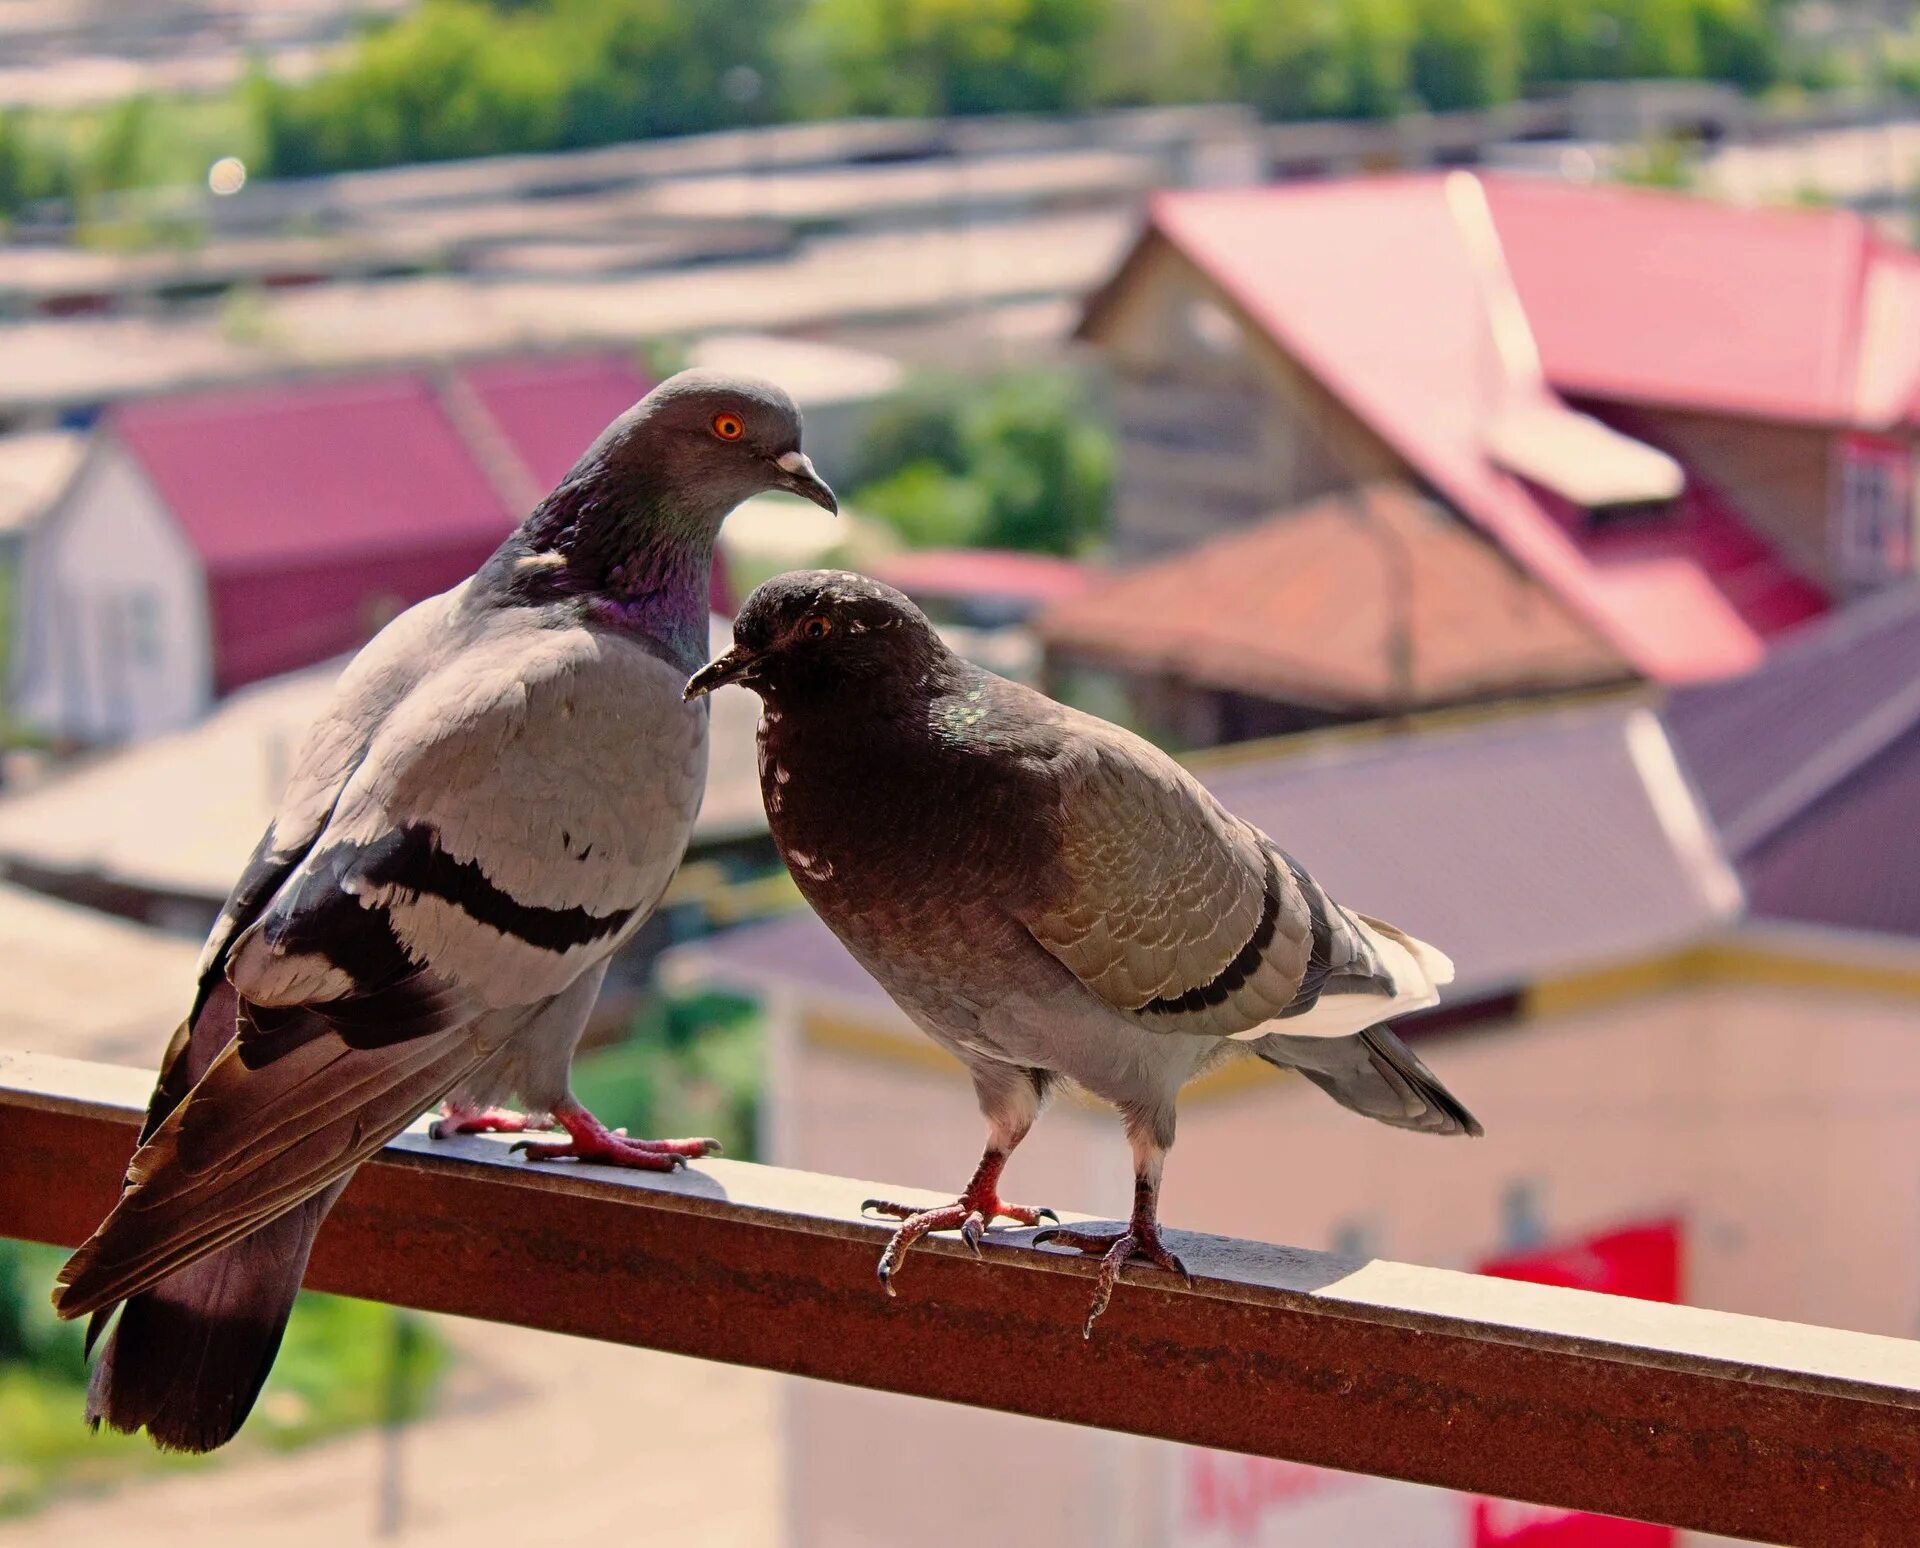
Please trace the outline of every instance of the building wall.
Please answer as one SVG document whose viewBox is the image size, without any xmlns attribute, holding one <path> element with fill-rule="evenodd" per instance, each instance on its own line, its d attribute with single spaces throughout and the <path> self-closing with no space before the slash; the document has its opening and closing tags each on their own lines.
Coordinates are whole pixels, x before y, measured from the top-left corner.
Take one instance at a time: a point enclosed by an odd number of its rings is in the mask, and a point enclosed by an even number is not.
<svg viewBox="0 0 1920 1548">
<path fill-rule="evenodd" d="M 130 456 L 112 440 L 100 441 L 65 498 L 28 540 L 21 568 L 13 694 L 15 711 L 26 724 L 55 737 L 91 742 L 133 739 L 180 727 L 198 719 L 211 701 L 211 672 L 205 589 L 199 561 Z"/>
<path fill-rule="evenodd" d="M 1421 1053 L 1486 1124 L 1485 1140 L 1445 1142 L 1367 1124 L 1304 1085 L 1248 1063 L 1249 1080 L 1189 1092 L 1164 1189 L 1168 1225 L 1463 1268 L 1527 1242 L 1527 1229 L 1561 1241 L 1631 1221 L 1675 1215 L 1684 1223 L 1686 1299 L 1702 1306 L 1906 1336 L 1920 1323 L 1920 954 L 1910 951 L 1904 987 L 1892 992 L 1822 981 L 1688 981 L 1678 969 L 1651 974 L 1651 988 L 1583 1005 L 1578 992 L 1542 996 L 1529 1019 L 1430 1039 Z M 1159 1548 L 1218 1539 L 1263 1548 L 1393 1540 L 1397 1548 L 1465 1548 L 1473 1539 L 1465 1500 L 1325 1474 L 1256 1480 L 1263 1512 L 1253 1526 L 1208 1536 L 1194 1524 L 1193 1484 L 1210 1453 L 799 1382 L 787 1393 L 792 1544 L 812 1548 L 887 1542 L 889 1525 L 911 1517 L 920 1548 L 999 1540 Z M 884 1058 L 831 1022 L 808 1036 L 787 1019 L 772 1097 L 780 1163 L 949 1191 L 969 1173 L 983 1137 L 968 1085 L 910 1040 Z M 1127 1147 L 1113 1117 L 1064 1102 L 1046 1116 L 1009 1168 L 1006 1194 L 1021 1201 L 1114 1216 L 1128 1201 Z M 961 1456 L 971 1477 L 1047 1479 L 1044 1491 L 1015 1485 L 975 1490 L 965 1511 L 925 1513 L 927 1480 Z M 1117 1521 L 1109 1508 L 1061 1514 L 1053 1500 L 1094 1498 L 1121 1479 L 1140 1507 Z M 1402 1523 L 1384 1538 L 1365 1525 L 1384 1512 Z M 898 1281 L 902 1297 L 914 1294 L 911 1261 Z"/>
<path fill-rule="evenodd" d="M 1111 531 L 1117 556 L 1137 560 L 1188 548 L 1249 521 L 1325 493 L 1358 486 L 1372 478 L 1406 476 L 1397 459 L 1322 388 L 1244 324 L 1223 296 L 1184 260 L 1162 246 L 1148 252 L 1100 328 L 1100 343 L 1109 368 L 1121 447 Z"/>
<path fill-rule="evenodd" d="M 1676 409 L 1635 409 L 1630 417 L 1631 431 L 1671 454 L 1718 489 L 1744 518 L 1800 570 L 1827 587 L 1835 587 L 1831 514 L 1834 486 L 1834 433 L 1826 429 L 1768 423 Z"/>
</svg>

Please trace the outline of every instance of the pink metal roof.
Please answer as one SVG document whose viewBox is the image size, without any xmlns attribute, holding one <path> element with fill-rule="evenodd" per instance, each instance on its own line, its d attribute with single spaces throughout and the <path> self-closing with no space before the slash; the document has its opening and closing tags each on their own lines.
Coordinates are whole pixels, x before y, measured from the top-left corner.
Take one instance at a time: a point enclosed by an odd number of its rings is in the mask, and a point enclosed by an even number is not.
<svg viewBox="0 0 1920 1548">
<path fill-rule="evenodd" d="M 1913 268 L 1912 261 L 1876 244 L 1861 217 L 1837 210 L 1756 210 L 1669 192 L 1572 185 L 1545 179 L 1488 177 L 1482 180 L 1549 379 L 1562 393 L 1816 422 L 1848 422 L 1853 418 L 1863 276 L 1869 260 Z"/>
<path fill-rule="evenodd" d="M 1512 389 L 1489 316 L 1482 274 L 1438 175 L 1420 174 L 1248 190 L 1165 194 L 1153 202 L 1152 223 L 1275 340 L 1368 422 L 1421 476 L 1592 623 L 1645 675 L 1668 682 L 1727 675 L 1757 662 L 1772 631 L 1820 609 L 1824 599 L 1703 490 L 1689 505 L 1686 519 L 1633 533 L 1591 532 L 1487 457 L 1485 426 Z M 1656 397 L 1751 412 L 1762 399 L 1781 410 L 1795 401 L 1787 378 L 1816 367 L 1817 383 L 1800 394 L 1806 409 L 1839 402 L 1838 324 L 1824 321 L 1787 367 L 1769 375 L 1732 349 L 1702 347 L 1730 329 L 1726 303 L 1707 304 L 1721 286 L 1736 288 L 1749 306 L 1800 312 L 1823 287 L 1834 314 L 1844 313 L 1843 216 L 1755 215 L 1666 196 L 1488 178 L 1483 183 L 1504 246 L 1510 219 L 1518 235 L 1508 261 L 1553 387 L 1602 397 L 1607 386 L 1651 400 L 1661 359 L 1673 363 Z M 1762 286 L 1745 289 L 1746 242 L 1758 230 Z M 1742 404 L 1708 397 L 1737 382 L 1749 393 Z M 1680 247 L 1665 253 L 1662 220 L 1671 220 Z M 1686 297 L 1674 299 L 1675 270 L 1686 272 Z M 1596 298 L 1592 320 L 1582 315 L 1590 284 Z M 1857 292 L 1861 247 L 1854 243 L 1853 289 Z M 1635 287 L 1654 299 L 1636 313 Z"/>
<path fill-rule="evenodd" d="M 653 383 L 624 357 L 608 355 L 498 361 L 469 366 L 456 373 L 509 442 L 536 487 L 543 493 L 556 485 L 605 426 L 646 394 Z"/>
<path fill-rule="evenodd" d="M 424 377 L 408 373 L 188 395 L 124 406 L 113 411 L 110 426 L 130 450 L 211 573 L 276 568 L 336 558 L 364 560 L 450 545 L 467 551 L 475 542 L 504 537 L 514 520 Z"/>
</svg>

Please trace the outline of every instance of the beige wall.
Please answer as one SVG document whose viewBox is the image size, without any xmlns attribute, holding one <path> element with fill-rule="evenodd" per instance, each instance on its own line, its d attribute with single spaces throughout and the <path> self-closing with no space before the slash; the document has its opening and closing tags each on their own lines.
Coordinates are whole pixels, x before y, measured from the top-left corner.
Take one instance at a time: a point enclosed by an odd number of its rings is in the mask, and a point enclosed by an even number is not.
<svg viewBox="0 0 1920 1548">
<path fill-rule="evenodd" d="M 1189 547 L 1232 527 L 1322 494 L 1382 477 L 1405 476 L 1398 459 L 1314 380 L 1241 319 L 1224 296 L 1179 255 L 1161 246 L 1146 254 L 1100 326 L 1100 343 L 1109 367 L 1120 434 L 1120 460 L 1112 527 L 1115 550 L 1125 559 L 1138 559 Z"/>
<path fill-rule="evenodd" d="M 1834 432 L 1818 428 L 1768 424 L 1676 409 L 1636 410 L 1634 414 L 1635 433 L 1668 451 L 1719 489 L 1743 516 L 1791 562 L 1822 584 L 1832 585 L 1834 565 L 1829 519 L 1833 488 Z"/>
<path fill-rule="evenodd" d="M 1486 1124 L 1484 1141 L 1446 1143 L 1365 1123 L 1307 1087 L 1254 1066 L 1240 1088 L 1191 1091 L 1166 1179 L 1164 1215 L 1169 1225 L 1323 1248 L 1354 1235 L 1378 1255 L 1464 1268 L 1502 1248 L 1503 1201 L 1516 1183 L 1531 1189 L 1551 1240 L 1674 1211 L 1685 1219 L 1688 1299 L 1715 1308 L 1901 1335 L 1920 1329 L 1920 956 L 1904 989 L 1861 993 L 1824 983 L 1687 982 L 1422 1043 L 1422 1053 Z M 917 1548 L 1008 1543 L 1168 1545 L 1190 1535 L 1176 1525 L 1193 1464 L 1182 1448 L 795 1382 L 787 1401 L 793 1540 L 806 1548 L 883 1543 L 910 1512 Z M 897 1057 L 810 1040 L 788 1021 L 775 1104 L 781 1163 L 950 1191 L 966 1179 L 982 1139 L 969 1088 L 922 1044 L 902 1036 Z M 1101 1215 L 1123 1210 L 1128 1194 L 1127 1149 L 1111 1116 L 1063 1102 L 1045 1118 L 1008 1171 L 1007 1196 Z M 1374 1484 L 1266 1519 L 1252 1544 L 1321 1544 L 1328 1513 L 1410 1512 L 1394 1548 L 1451 1548 L 1464 1517 L 1458 1501 L 1383 1500 Z M 954 1512 L 925 1511 L 930 1479 L 962 1456 L 972 1477 L 1012 1462 L 1035 1484 L 994 1483 Z M 1147 1503 L 1118 1523 L 1081 1509 L 1063 1516 L 1056 1500 L 1124 1476 Z"/>
</svg>

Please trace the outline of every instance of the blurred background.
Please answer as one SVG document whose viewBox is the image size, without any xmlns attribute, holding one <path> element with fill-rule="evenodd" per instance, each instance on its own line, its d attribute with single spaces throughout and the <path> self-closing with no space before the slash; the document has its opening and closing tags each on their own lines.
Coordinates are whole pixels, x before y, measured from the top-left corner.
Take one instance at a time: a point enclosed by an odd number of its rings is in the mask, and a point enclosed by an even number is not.
<svg viewBox="0 0 1920 1548">
<path fill-rule="evenodd" d="M 714 588 L 715 629 L 758 579 L 801 564 L 850 564 L 901 585 L 973 656 L 1160 740 L 1351 903 L 1443 945 L 1461 969 L 1447 1004 L 1401 1027 L 1487 1126 L 1485 1142 L 1445 1145 L 1366 1124 L 1265 1066 L 1227 1068 L 1190 1090 L 1164 1210 L 1172 1225 L 1910 1337 L 1920 1331 L 1920 627 L 1915 469 L 1920 413 L 1920 26 L 1907 0 L 175 0 L 0 0 L 0 965 L 0 1046 L 151 1067 L 188 1000 L 192 960 L 344 658 L 399 609 L 470 572 L 615 413 L 682 364 L 753 369 L 792 389 L 845 518 L 769 497 L 731 519 Z M 526 1530 L 749 1548 L 973 1544 L 1665 1548 L 1682 1534 L 309 1296 L 253 1422 L 228 1453 L 194 1464 L 82 1429 L 79 1335 L 47 1314 L 54 1251 L 0 1242 L 0 1541 L 314 1544 Z M 613 972 L 577 1080 L 590 1106 L 647 1132 L 719 1134 L 732 1155 L 948 1191 L 978 1152 L 970 1088 L 802 910 L 763 829 L 746 692 L 715 702 L 713 786 L 671 902 Z M 1011 1194 L 1100 1214 L 1127 1198 L 1128 1156 L 1112 1118 L 1066 1100 L 1019 1153 Z"/>
</svg>

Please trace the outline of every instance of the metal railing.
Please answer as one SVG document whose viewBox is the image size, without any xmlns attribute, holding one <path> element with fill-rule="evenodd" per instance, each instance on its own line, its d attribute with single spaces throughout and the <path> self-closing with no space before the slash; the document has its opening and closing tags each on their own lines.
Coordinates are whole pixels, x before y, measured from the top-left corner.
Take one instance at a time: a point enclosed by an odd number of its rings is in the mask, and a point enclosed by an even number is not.
<svg viewBox="0 0 1920 1548">
<path fill-rule="evenodd" d="M 1920 1542 L 1920 1343 L 1213 1237 L 1173 1234 L 1196 1279 L 1190 1287 L 1154 1270 L 1131 1273 L 1089 1343 L 1079 1335 L 1092 1265 L 996 1235 L 978 1261 L 957 1241 L 924 1243 L 896 1301 L 879 1292 L 872 1271 L 886 1229 L 857 1215 L 873 1184 L 741 1163 L 707 1162 L 671 1178 L 521 1163 L 492 1138 L 435 1143 L 409 1132 L 362 1170 L 322 1231 L 307 1281 L 316 1289 L 1154 1437 L 1768 1541 L 1853 1548 Z M 0 1053 L 0 1235 L 74 1245 L 114 1200 L 150 1081 L 141 1071 Z"/>
</svg>

